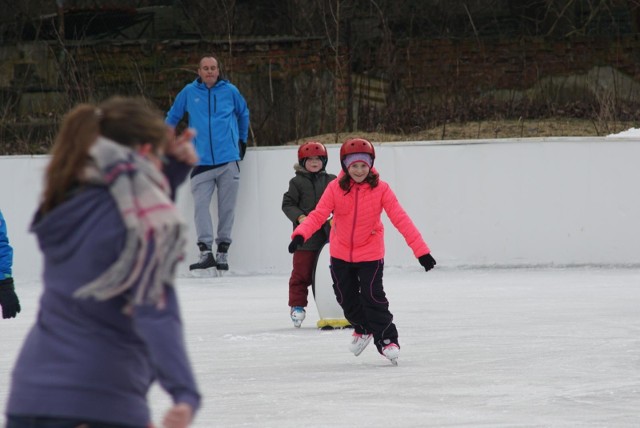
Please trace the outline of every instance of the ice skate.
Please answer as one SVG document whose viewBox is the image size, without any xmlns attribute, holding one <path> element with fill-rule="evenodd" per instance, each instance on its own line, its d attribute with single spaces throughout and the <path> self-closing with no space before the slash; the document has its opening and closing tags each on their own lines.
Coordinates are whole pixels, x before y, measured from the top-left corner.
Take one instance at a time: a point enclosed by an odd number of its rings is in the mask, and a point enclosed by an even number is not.
<svg viewBox="0 0 640 428">
<path fill-rule="evenodd" d="M 295 307 L 291 307 L 290 315 L 294 325 L 294 327 L 299 328 L 300 328 L 302 323 L 306 316 L 306 312 L 304 308 L 300 306 L 293 306 Z"/>
<path fill-rule="evenodd" d="M 227 271 L 229 270 L 228 261 L 228 249 L 230 245 L 229 243 L 219 243 L 218 246 L 216 255 L 218 276 L 221 276 Z"/>
<path fill-rule="evenodd" d="M 350 344 L 349 349 L 355 356 L 359 356 L 365 349 L 372 339 L 373 335 L 371 334 L 362 334 L 354 332 L 352 335 L 352 340 Z"/>
<path fill-rule="evenodd" d="M 383 356 L 390 360 L 391 363 L 396 366 L 398 365 L 397 360 L 399 356 L 399 346 L 395 343 L 390 343 L 383 348 L 382 351 Z"/>
<path fill-rule="evenodd" d="M 199 261 L 189 266 L 189 269 L 192 275 L 197 277 L 208 276 L 212 273 L 209 269 L 216 267 L 217 265 L 216 261 L 213 255 L 211 249 L 207 245 L 202 243 L 197 243 L 200 251 Z"/>
</svg>

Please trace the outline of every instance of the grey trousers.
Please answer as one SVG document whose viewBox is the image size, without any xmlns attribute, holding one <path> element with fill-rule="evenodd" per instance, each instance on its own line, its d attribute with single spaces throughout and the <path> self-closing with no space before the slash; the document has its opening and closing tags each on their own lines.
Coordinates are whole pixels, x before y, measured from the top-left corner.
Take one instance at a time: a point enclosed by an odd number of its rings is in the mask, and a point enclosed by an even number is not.
<svg viewBox="0 0 640 428">
<path fill-rule="evenodd" d="M 194 218 L 197 237 L 197 241 L 205 244 L 215 251 L 211 205 L 213 194 L 217 187 L 217 199 L 218 217 L 217 234 L 215 238 L 215 245 L 223 242 L 232 243 L 231 234 L 233 226 L 240 176 L 240 170 L 238 162 L 231 162 L 223 166 L 200 173 L 191 179 L 191 189 L 194 201 Z"/>
</svg>

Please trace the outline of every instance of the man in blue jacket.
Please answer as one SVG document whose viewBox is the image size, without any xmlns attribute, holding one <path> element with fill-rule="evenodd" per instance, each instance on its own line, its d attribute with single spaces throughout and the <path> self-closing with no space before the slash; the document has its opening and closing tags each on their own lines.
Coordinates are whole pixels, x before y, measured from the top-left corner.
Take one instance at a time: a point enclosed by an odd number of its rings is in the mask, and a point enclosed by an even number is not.
<svg viewBox="0 0 640 428">
<path fill-rule="evenodd" d="M 198 78 L 184 87 L 177 96 L 166 117 L 166 123 L 175 127 L 188 112 L 189 127 L 196 130 L 197 134 L 193 141 L 200 161 L 191 173 L 191 189 L 194 200 L 194 215 L 200 258 L 198 262 L 190 265 L 190 271 L 201 271 L 205 269 L 216 267 L 218 271 L 228 271 L 227 253 L 232 240 L 231 235 L 240 177 L 239 161 L 243 159 L 246 151 L 249 123 L 249 110 L 245 100 L 237 88 L 226 79 L 220 69 L 221 65 L 216 57 L 208 55 L 200 59 L 198 70 Z M 217 187 L 218 220 L 217 233 L 214 239 L 212 218 L 210 208 L 212 197 Z M 214 242 L 218 246 L 215 259 L 212 252 Z"/>
<path fill-rule="evenodd" d="M 15 292 L 12 274 L 13 250 L 9 243 L 5 220 L 0 210 L 0 305 L 2 309 L 2 315 L 4 319 L 13 318 L 19 313 L 21 309 L 18 297 Z"/>
</svg>

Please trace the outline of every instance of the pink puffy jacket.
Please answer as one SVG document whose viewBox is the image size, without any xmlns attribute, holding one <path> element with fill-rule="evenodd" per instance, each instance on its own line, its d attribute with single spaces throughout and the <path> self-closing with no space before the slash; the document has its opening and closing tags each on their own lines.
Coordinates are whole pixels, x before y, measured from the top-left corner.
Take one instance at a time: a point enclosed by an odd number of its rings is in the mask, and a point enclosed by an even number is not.
<svg viewBox="0 0 640 428">
<path fill-rule="evenodd" d="M 325 223 L 332 211 L 334 223 L 330 235 L 330 253 L 332 257 L 349 262 L 358 262 L 379 260 L 384 258 L 384 228 L 380 218 L 383 208 L 392 223 L 403 236 L 417 258 L 430 252 L 430 250 L 412 221 L 397 199 L 394 193 L 386 182 L 379 180 L 379 185 L 372 189 L 368 183 L 354 183 L 348 193 L 339 187 L 339 180 L 345 173 L 341 172 L 338 179 L 332 181 L 325 190 L 316 207 L 294 231 L 292 237 L 300 235 L 306 240 Z"/>
</svg>

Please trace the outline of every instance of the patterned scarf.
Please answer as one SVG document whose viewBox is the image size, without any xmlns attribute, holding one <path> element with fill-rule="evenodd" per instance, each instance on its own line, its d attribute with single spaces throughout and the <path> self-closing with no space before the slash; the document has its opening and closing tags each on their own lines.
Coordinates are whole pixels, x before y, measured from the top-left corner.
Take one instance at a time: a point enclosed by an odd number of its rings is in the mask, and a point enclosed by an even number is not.
<svg viewBox="0 0 640 428">
<path fill-rule="evenodd" d="M 186 241 L 185 226 L 176 207 L 169 196 L 170 188 L 167 179 L 155 166 L 131 149 L 100 136 L 89 151 L 90 161 L 86 167 L 84 177 L 88 183 L 106 186 L 114 199 L 121 215 L 126 229 L 126 244 L 116 261 L 101 276 L 76 291 L 73 296 L 81 298 L 91 297 L 100 300 L 105 300 L 120 294 L 139 283 L 138 289 L 131 304 L 146 302 L 162 306 L 164 285 L 173 285 L 175 268 L 178 262 L 182 260 Z"/>
</svg>

